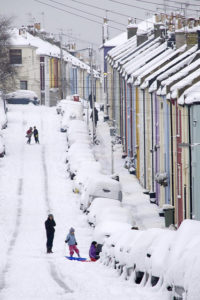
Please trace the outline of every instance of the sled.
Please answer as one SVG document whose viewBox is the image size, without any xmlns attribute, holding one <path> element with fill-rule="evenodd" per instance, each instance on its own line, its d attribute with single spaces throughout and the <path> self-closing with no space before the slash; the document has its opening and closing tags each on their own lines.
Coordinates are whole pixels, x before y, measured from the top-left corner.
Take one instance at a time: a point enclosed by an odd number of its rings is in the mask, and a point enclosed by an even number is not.
<svg viewBox="0 0 200 300">
<path fill-rule="evenodd" d="M 88 258 L 76 257 L 65 256 L 65 258 L 68 258 L 66 259 L 71 260 L 83 262 L 92 262 L 89 260 L 86 259 Z"/>
</svg>

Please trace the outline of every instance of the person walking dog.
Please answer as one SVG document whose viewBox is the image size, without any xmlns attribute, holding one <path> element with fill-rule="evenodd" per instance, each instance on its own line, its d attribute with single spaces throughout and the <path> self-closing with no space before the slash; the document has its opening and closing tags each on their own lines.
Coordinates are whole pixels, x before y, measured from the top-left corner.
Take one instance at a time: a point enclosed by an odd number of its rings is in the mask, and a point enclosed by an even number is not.
<svg viewBox="0 0 200 300">
<path fill-rule="evenodd" d="M 74 252 L 76 252 L 78 257 L 80 257 L 80 255 L 79 251 L 77 247 L 77 242 L 75 236 L 75 229 L 72 227 L 71 227 L 65 241 L 65 243 L 68 243 L 70 255 L 71 258 L 73 256 Z"/>
</svg>

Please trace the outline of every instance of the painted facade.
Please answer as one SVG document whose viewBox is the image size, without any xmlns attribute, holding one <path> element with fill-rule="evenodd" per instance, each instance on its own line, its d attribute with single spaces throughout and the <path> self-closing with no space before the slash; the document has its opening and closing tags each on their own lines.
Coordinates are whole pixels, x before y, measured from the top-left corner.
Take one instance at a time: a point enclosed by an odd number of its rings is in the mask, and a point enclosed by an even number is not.
<svg viewBox="0 0 200 300">
<path fill-rule="evenodd" d="M 127 50 L 127 42 L 122 46 L 108 52 L 108 69 L 111 76 L 108 89 L 110 89 L 109 102 L 111 108 L 110 117 L 116 119 L 116 126 L 122 141 L 123 151 L 132 161 L 136 170 L 135 174 L 146 193 L 150 194 L 150 201 L 162 207 L 167 204 L 175 208 L 174 221 L 178 227 L 185 218 L 200 219 L 200 202 L 197 196 L 200 192 L 198 182 L 200 166 L 200 140 L 198 124 L 199 120 L 199 105 L 195 103 L 191 105 L 182 105 L 179 100 L 189 88 L 200 82 L 199 59 L 197 40 L 197 32 L 194 28 L 193 39 L 179 40 L 183 36 L 178 30 L 177 35 L 177 48 L 170 42 L 161 43 L 154 47 L 154 40 L 146 41 L 141 45 L 128 44 L 132 50 Z"/>
</svg>

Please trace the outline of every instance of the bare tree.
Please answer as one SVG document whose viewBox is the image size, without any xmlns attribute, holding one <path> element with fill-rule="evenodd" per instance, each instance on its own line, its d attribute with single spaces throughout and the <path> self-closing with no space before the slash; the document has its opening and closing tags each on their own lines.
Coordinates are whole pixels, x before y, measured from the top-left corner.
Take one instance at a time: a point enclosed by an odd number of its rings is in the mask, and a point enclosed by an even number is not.
<svg viewBox="0 0 200 300">
<path fill-rule="evenodd" d="M 11 27 L 12 19 L 7 17 L 3 16 L 0 15 L 0 90 L 4 91 L 5 92 L 9 90 L 9 88 L 10 84 L 14 81 L 14 77 L 16 73 L 15 68 L 11 63 L 10 65 L 9 49 L 11 33 Z"/>
</svg>

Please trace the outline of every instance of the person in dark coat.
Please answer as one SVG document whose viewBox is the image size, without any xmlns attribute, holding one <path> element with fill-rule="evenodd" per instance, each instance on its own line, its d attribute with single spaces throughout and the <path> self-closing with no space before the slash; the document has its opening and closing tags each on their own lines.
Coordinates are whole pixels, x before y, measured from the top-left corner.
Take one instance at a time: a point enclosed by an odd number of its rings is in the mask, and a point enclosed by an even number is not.
<svg viewBox="0 0 200 300">
<path fill-rule="evenodd" d="M 92 94 L 90 94 L 88 99 L 90 103 L 90 108 L 94 107 L 92 105 Z M 93 95 L 94 102 L 96 102 L 96 97 L 97 96 Z"/>
<path fill-rule="evenodd" d="M 46 242 L 47 249 L 47 253 L 53 253 L 52 251 L 54 235 L 55 229 L 53 228 L 57 225 L 56 224 L 54 220 L 54 218 L 52 214 L 49 214 L 47 220 L 45 222 L 45 226 L 47 238 L 47 244 Z"/>
<path fill-rule="evenodd" d="M 39 143 L 39 134 L 37 129 L 35 125 L 34 127 L 33 134 L 34 135 L 35 143 Z"/>
<path fill-rule="evenodd" d="M 94 111 L 95 119 L 94 117 L 95 127 L 97 126 L 98 118 L 98 111 L 96 107 L 94 107 Z M 90 117 L 92 118 L 93 121 L 93 110 Z"/>
<path fill-rule="evenodd" d="M 99 255 L 97 255 L 97 242 L 95 241 L 94 240 L 91 244 L 89 251 L 89 254 L 91 261 L 95 261 L 99 259 Z"/>
<path fill-rule="evenodd" d="M 26 134 L 27 139 L 28 137 L 27 143 L 30 144 L 31 142 L 31 138 L 33 133 L 32 128 L 31 126 L 27 131 Z"/>
</svg>

